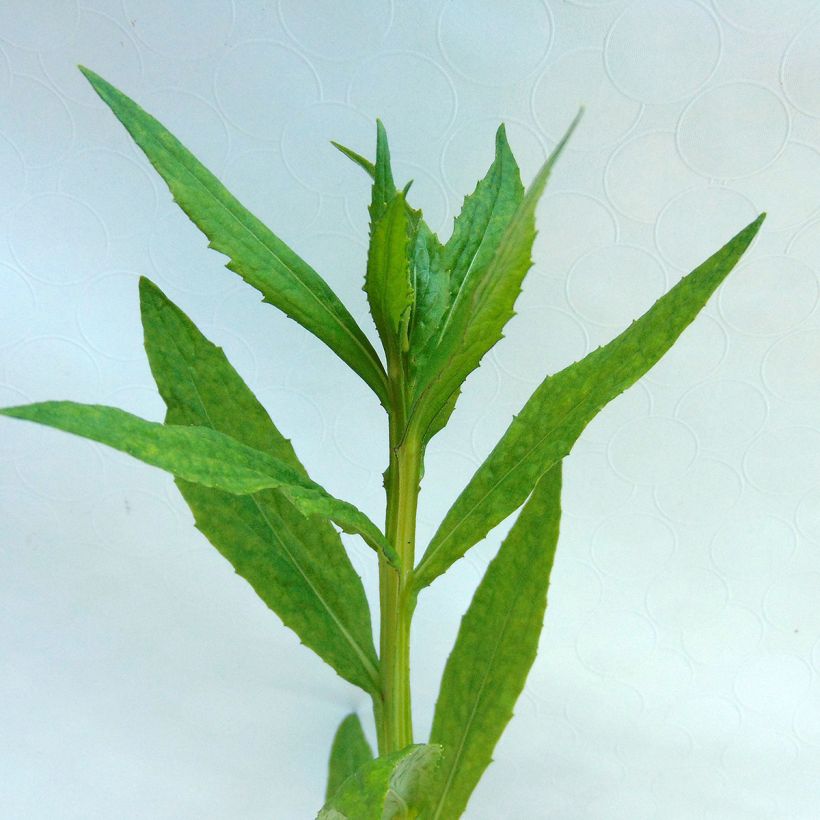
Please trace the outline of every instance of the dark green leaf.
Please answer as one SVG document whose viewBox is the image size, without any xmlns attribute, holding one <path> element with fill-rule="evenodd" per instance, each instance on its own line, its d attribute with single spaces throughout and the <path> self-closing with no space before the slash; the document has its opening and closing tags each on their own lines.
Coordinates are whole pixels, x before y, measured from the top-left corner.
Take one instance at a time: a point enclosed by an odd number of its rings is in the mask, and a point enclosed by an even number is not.
<svg viewBox="0 0 820 820">
<path fill-rule="evenodd" d="M 762 214 L 721 249 L 678 283 L 639 319 L 609 343 L 542 382 L 451 508 L 435 534 L 418 568 L 416 582 L 418 588 L 426 586 L 524 502 L 541 476 L 568 453 L 586 425 L 606 404 L 633 384 L 657 362 L 693 320 L 714 291 L 736 264 L 757 233 L 764 218 Z"/>
<path fill-rule="evenodd" d="M 356 713 L 351 713 L 340 724 L 335 735 L 330 753 L 328 777 L 325 799 L 329 800 L 339 789 L 342 783 L 362 766 L 373 760 L 373 753 L 365 737 L 359 718 Z"/>
<path fill-rule="evenodd" d="M 210 247 L 229 257 L 228 267 L 263 294 L 265 301 L 279 308 L 324 342 L 367 382 L 384 404 L 387 400 L 386 374 L 377 354 L 351 315 L 320 275 L 243 206 L 164 126 L 125 95 L 89 69 L 80 67 L 94 89 L 125 127 L 167 184 L 176 202 L 209 240 Z"/>
<path fill-rule="evenodd" d="M 367 763 L 343 783 L 340 788 L 317 815 L 317 820 L 401 820 L 418 816 L 416 806 L 425 799 L 427 790 L 441 755 L 441 750 L 438 746 L 417 744 Z"/>
<path fill-rule="evenodd" d="M 578 122 L 578 116 L 543 166 L 522 199 L 517 167 L 507 144 L 503 128 L 498 131 L 496 159 L 487 176 L 465 201 L 463 213 L 445 250 L 445 267 L 452 266 L 450 286 L 453 302 L 420 377 L 415 402 L 413 424 L 424 442 L 447 421 L 441 415 L 445 407 L 451 406 L 466 377 L 476 368 L 485 354 L 502 336 L 502 330 L 510 318 L 524 278 L 532 263 L 531 250 L 535 235 L 535 209 L 546 185 L 551 170 Z"/>
<path fill-rule="evenodd" d="M 560 515 L 561 466 L 559 462 L 541 478 L 495 558 L 489 565 L 462 621 L 454 648 L 445 667 L 431 731 L 431 742 L 443 747 L 442 761 L 430 791 L 433 807 L 427 816 L 433 820 L 442 820 L 460 817 L 477 783 L 492 760 L 492 753 L 508 722 L 536 656 L 546 606 L 547 590 L 558 538 Z"/>
<path fill-rule="evenodd" d="M 379 692 L 378 662 L 373 644 L 370 614 L 363 587 L 332 524 L 318 517 L 305 518 L 277 489 L 240 497 L 177 479 L 178 486 L 194 515 L 196 525 L 274 612 L 312 649 L 346 679 L 370 692 Z M 257 399 L 226 358 L 223 351 L 205 338 L 187 316 L 147 279 L 140 280 L 140 300 L 146 350 L 157 385 L 168 409 L 166 424 L 210 427 L 247 445 L 275 457 L 307 477 L 289 441 L 283 437 Z"/>
<path fill-rule="evenodd" d="M 168 425 L 147 421 L 117 408 L 57 401 L 0 409 L 0 414 L 43 424 L 105 444 L 188 481 L 237 495 L 248 495 L 267 489 L 278 489 L 302 514 L 328 517 L 347 532 L 360 534 L 369 546 L 385 555 L 392 564 L 398 564 L 395 552 L 373 522 L 351 504 L 334 498 L 292 466 L 263 452 L 247 446 L 211 428 Z"/>
</svg>

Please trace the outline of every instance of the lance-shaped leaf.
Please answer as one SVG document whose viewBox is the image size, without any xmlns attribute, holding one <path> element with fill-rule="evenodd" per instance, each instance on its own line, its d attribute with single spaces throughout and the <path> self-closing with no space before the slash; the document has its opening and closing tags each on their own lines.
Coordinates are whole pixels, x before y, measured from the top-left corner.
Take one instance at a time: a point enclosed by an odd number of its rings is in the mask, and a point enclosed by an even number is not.
<svg viewBox="0 0 820 820">
<path fill-rule="evenodd" d="M 279 308 L 325 343 L 365 380 L 384 404 L 387 399 L 386 376 L 378 355 L 346 308 L 319 274 L 248 210 L 165 127 L 133 101 L 98 75 L 86 68 L 80 68 L 94 89 L 124 126 L 167 184 L 176 202 L 209 240 L 209 246 L 229 257 L 227 266 L 260 292 L 265 301 Z"/>
<path fill-rule="evenodd" d="M 233 566 L 237 573 L 248 581 L 259 596 L 303 642 L 332 666 L 342 677 L 372 693 L 379 691 L 378 662 L 373 644 L 370 614 L 361 580 L 353 568 L 336 530 L 330 523 L 315 516 L 306 519 L 279 491 L 271 490 L 241 497 L 178 479 L 176 483 L 194 515 L 196 526 Z M 167 407 L 166 424 L 210 427 L 277 458 L 307 478 L 290 442 L 279 432 L 258 400 L 227 359 L 223 351 L 203 336 L 190 319 L 153 284 L 143 278 L 140 282 L 140 302 L 146 350 L 157 385 Z"/>
<path fill-rule="evenodd" d="M 443 425 L 442 411 L 447 405 L 451 406 L 465 379 L 478 365 L 481 359 L 502 336 L 502 330 L 510 318 L 524 278 L 532 263 L 531 251 L 535 235 L 535 211 L 552 169 L 578 122 L 578 116 L 538 173 L 521 201 L 517 167 L 507 144 L 503 129 L 499 129 L 497 140 L 497 157 L 490 172 L 464 204 L 465 214 L 448 245 L 450 249 L 446 256 L 453 268 L 451 275 L 451 291 L 454 299 L 435 346 L 423 368 L 415 401 L 413 424 L 425 442 Z"/>
<path fill-rule="evenodd" d="M 415 808 L 425 801 L 428 789 L 441 755 L 441 747 L 434 745 L 418 744 L 376 759 L 359 768 L 356 773 L 347 779 L 319 812 L 316 820 L 386 820 L 417 816 Z"/>
<path fill-rule="evenodd" d="M 53 401 L 0 409 L 0 414 L 43 424 L 105 444 L 188 481 L 237 495 L 246 495 L 269 489 L 278 489 L 302 514 L 328 517 L 347 532 L 360 534 L 369 546 L 385 555 L 391 564 L 398 566 L 397 555 L 376 525 L 352 504 L 336 499 L 317 484 L 286 463 L 210 428 L 160 424 L 142 419 L 118 408 L 61 401 Z"/>
<path fill-rule="evenodd" d="M 409 328 L 410 346 L 409 353 L 411 368 L 415 372 L 428 354 L 427 348 L 439 329 L 450 302 L 449 283 L 450 276 L 443 263 L 443 248 L 437 236 L 424 221 L 421 211 L 412 209 L 406 202 L 406 195 L 410 182 L 404 190 L 407 218 L 412 240 L 410 281 L 413 294 L 413 302 Z M 376 165 L 358 153 L 337 142 L 331 142 L 337 149 L 359 166 L 376 181 Z"/>
<path fill-rule="evenodd" d="M 386 207 L 378 209 L 379 213 L 372 226 L 365 283 L 365 287 L 371 311 L 389 362 L 395 362 L 406 347 L 407 330 L 413 298 L 413 293 L 410 281 L 410 231 L 404 197 L 401 193 L 395 193 Z"/>
<path fill-rule="evenodd" d="M 353 775 L 362 766 L 373 760 L 373 753 L 366 739 L 359 719 L 357 714 L 351 713 L 340 724 L 334 737 L 331 749 L 328 770 L 328 780 L 326 790 L 325 799 L 330 800 L 336 793 L 343 782 Z"/>
<path fill-rule="evenodd" d="M 442 820 L 460 817 L 474 788 L 492 760 L 492 753 L 508 722 L 536 656 L 546 605 L 548 585 L 558 538 L 560 514 L 561 468 L 560 462 L 541 478 L 495 558 L 491 561 L 461 623 L 455 645 L 445 667 L 434 717 L 430 742 L 440 744 L 444 751 L 431 790 L 430 820 Z"/>
<path fill-rule="evenodd" d="M 712 256 L 679 282 L 641 317 L 612 341 L 542 382 L 457 499 L 433 537 L 416 573 L 417 589 L 426 586 L 524 502 L 540 477 L 567 454 L 585 427 L 606 404 L 633 384 L 659 360 L 696 316 L 714 291 L 736 264 L 757 233 L 765 215 L 761 215 Z"/>
</svg>

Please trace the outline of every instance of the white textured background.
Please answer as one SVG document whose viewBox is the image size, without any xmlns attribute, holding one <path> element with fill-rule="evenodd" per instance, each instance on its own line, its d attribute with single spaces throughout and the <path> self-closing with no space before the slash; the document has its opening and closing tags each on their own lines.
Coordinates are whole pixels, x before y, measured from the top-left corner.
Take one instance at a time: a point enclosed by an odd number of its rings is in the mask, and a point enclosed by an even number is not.
<svg viewBox="0 0 820 820">
<path fill-rule="evenodd" d="M 228 352 L 321 483 L 380 518 L 385 423 L 366 387 L 311 336 L 270 308 L 228 271 L 176 208 L 149 166 L 73 67 L 79 61 L 97 70 L 162 119 L 242 199 L 323 273 L 364 324 L 368 322 L 360 285 L 365 257 L 367 180 L 327 143 L 332 137 L 372 155 L 376 115 L 389 127 L 398 178 L 414 177 L 413 201 L 446 236 L 455 210 L 491 161 L 494 129 L 503 119 L 527 181 L 582 102 L 588 111 L 538 211 L 536 263 L 507 336 L 468 384 L 450 428 L 431 445 L 423 495 L 422 542 L 540 378 L 610 338 L 761 209 L 770 215 L 752 251 L 664 362 L 592 423 L 567 462 L 564 523 L 541 652 L 516 714 L 466 817 L 572 820 L 813 820 L 820 815 L 820 327 L 817 305 L 820 258 L 820 10 L 815 0 L 611 0 L 231 2 L 164 3 L 159 0 L 0 0 L 0 404 L 55 398 L 112 403 L 157 419 L 163 413 L 141 350 L 136 278 L 149 274 Z M 369 720 L 367 700 L 298 644 L 199 534 L 168 477 L 94 444 L 6 420 L 0 427 L 0 812 L 2 818 L 179 818 L 295 820 L 311 817 L 321 801 L 328 744 L 341 716 L 355 707 Z M 501 534 L 497 532 L 425 595 L 418 610 L 414 670 L 418 735 L 429 727 L 440 672 L 460 616 Z M 348 541 L 372 596 L 376 581 L 372 555 Z"/>
</svg>

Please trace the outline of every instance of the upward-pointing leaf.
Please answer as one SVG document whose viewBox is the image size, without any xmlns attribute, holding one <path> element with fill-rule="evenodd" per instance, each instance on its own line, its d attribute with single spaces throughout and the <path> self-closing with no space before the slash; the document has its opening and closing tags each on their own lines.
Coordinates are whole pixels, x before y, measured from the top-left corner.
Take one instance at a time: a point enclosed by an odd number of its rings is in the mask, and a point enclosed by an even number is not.
<svg viewBox="0 0 820 820">
<path fill-rule="evenodd" d="M 442 761 L 430 790 L 433 807 L 427 816 L 432 820 L 450 820 L 460 817 L 474 788 L 492 759 L 492 752 L 509 720 L 536 655 L 546 606 L 547 590 L 558 538 L 560 514 L 561 468 L 560 462 L 541 478 L 495 558 L 490 563 L 461 623 L 455 645 L 445 667 L 431 731 L 431 742 L 443 747 Z"/>
<path fill-rule="evenodd" d="M 401 193 L 395 193 L 385 208 L 381 209 L 372 227 L 365 285 L 371 312 L 385 349 L 389 365 L 398 362 L 400 355 L 406 347 L 410 311 L 413 301 L 413 293 L 410 281 L 410 236 L 404 197 Z"/>
<path fill-rule="evenodd" d="M 409 351 L 410 367 L 414 374 L 428 354 L 428 346 L 440 326 L 450 301 L 449 284 L 450 275 L 443 262 L 443 248 L 438 238 L 425 222 L 420 211 L 412 208 L 406 201 L 408 182 L 403 191 L 411 240 L 410 257 L 410 278 L 413 301 L 410 319 L 409 340 Z M 375 182 L 376 174 L 376 165 L 353 150 L 333 141 L 336 148 L 364 170 Z"/>
<path fill-rule="evenodd" d="M 347 779 L 319 812 L 316 820 L 403 820 L 418 816 L 416 807 L 426 800 L 428 787 L 441 754 L 440 746 L 417 744 L 366 763 Z"/>
<path fill-rule="evenodd" d="M 531 250 L 535 235 L 535 209 L 546 185 L 551 170 L 578 122 L 577 116 L 522 198 L 517 167 L 507 144 L 503 128 L 498 131 L 495 162 L 472 196 L 465 200 L 463 216 L 459 218 L 453 236 L 445 249 L 446 265 L 452 266 L 450 287 L 453 300 L 434 347 L 422 369 L 415 399 L 413 425 L 425 442 L 446 422 L 446 406 L 451 409 L 464 381 L 491 347 L 502 337 L 502 330 L 510 318 L 524 278 L 532 263 Z"/>
<path fill-rule="evenodd" d="M 334 796 L 343 782 L 361 767 L 373 759 L 373 753 L 366 739 L 357 713 L 351 713 L 340 724 L 335 735 L 332 745 L 329 762 L 329 768 L 325 799 L 328 800 Z"/>
<path fill-rule="evenodd" d="M 160 123 L 128 97 L 89 69 L 80 67 L 94 89 L 125 127 L 165 181 L 179 206 L 208 238 L 210 246 L 230 258 L 227 266 L 262 293 L 265 301 L 279 308 L 324 342 L 367 382 L 384 404 L 387 400 L 386 376 L 379 357 L 351 315 L 320 275 L 249 211 Z"/>
<path fill-rule="evenodd" d="M 546 378 L 533 394 L 448 512 L 435 534 L 417 570 L 415 583 L 418 589 L 427 585 L 524 502 L 541 476 L 568 453 L 586 425 L 610 401 L 633 384 L 658 361 L 695 317 L 714 291 L 733 268 L 757 233 L 765 215 L 761 215 L 739 233 L 726 245 L 679 282 L 641 317 L 612 341 L 553 376 Z"/>
<path fill-rule="evenodd" d="M 239 496 L 178 479 L 176 483 L 194 515 L 196 525 L 264 601 L 301 640 L 346 679 L 372 693 L 379 691 L 378 664 L 372 638 L 370 615 L 363 587 L 332 524 L 315 516 L 306 519 L 277 489 Z M 200 333 L 189 318 L 147 279 L 140 280 L 140 302 L 146 350 L 158 387 L 167 407 L 166 424 L 210 427 L 276 458 L 308 477 L 289 441 L 282 436 L 263 407 L 221 351 Z"/>
<path fill-rule="evenodd" d="M 246 495 L 269 489 L 278 489 L 302 514 L 326 516 L 347 532 L 360 534 L 369 546 L 385 555 L 394 566 L 398 565 L 397 555 L 376 525 L 353 505 L 335 498 L 292 466 L 263 452 L 247 446 L 211 428 L 160 424 L 142 419 L 117 408 L 60 401 L 53 401 L 0 409 L 0 415 L 32 421 L 94 440 L 122 451 L 185 480 L 237 495 Z"/>
</svg>

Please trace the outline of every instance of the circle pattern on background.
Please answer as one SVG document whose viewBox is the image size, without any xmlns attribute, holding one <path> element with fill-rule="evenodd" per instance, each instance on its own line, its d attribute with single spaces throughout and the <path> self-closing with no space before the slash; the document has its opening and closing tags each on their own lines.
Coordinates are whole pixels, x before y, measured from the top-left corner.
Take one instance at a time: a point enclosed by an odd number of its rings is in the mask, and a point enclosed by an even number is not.
<svg viewBox="0 0 820 820">
<path fill-rule="evenodd" d="M 235 9 L 233 0 L 198 0 L 195 15 L 186 4 L 169 4 L 159 0 L 123 0 L 126 15 L 131 21 L 136 36 L 151 49 L 161 55 L 174 59 L 198 60 L 222 49 L 229 38 L 234 24 Z"/>
<path fill-rule="evenodd" d="M 664 258 L 680 270 L 689 271 L 708 258 L 758 215 L 757 209 L 747 198 L 729 189 L 714 186 L 686 191 L 672 199 L 663 210 L 657 221 L 655 235 L 658 248 Z"/>
<path fill-rule="evenodd" d="M 584 318 L 596 324 L 621 329 L 644 313 L 667 290 L 664 269 L 656 258 L 641 248 L 630 246 L 611 246 L 592 251 L 577 261 L 570 271 L 567 281 L 568 301 L 575 311 Z"/>
<path fill-rule="evenodd" d="M 361 4 L 355 0 L 338 0 L 331 5 L 315 0 L 279 0 L 279 10 L 284 27 L 302 50 L 330 61 L 346 61 L 360 58 L 377 50 L 390 29 L 394 13 L 392 0 L 382 0 L 368 4 L 367 12 L 363 15 Z"/>
<path fill-rule="evenodd" d="M 720 29 L 712 15 L 705 7 L 692 0 L 666 0 L 662 6 L 649 0 L 640 0 L 627 6 L 608 32 L 605 48 L 605 59 L 608 72 L 613 82 L 623 93 L 645 103 L 668 103 L 690 96 L 708 80 L 717 66 L 721 53 Z"/>
<path fill-rule="evenodd" d="M 772 515 L 754 514 L 735 514 L 717 530 L 712 541 L 710 551 L 712 562 L 722 575 L 733 578 L 767 578 L 775 568 L 785 566 L 796 546 L 796 533 L 788 523 Z"/>
<path fill-rule="evenodd" d="M 140 163 L 124 154 L 106 149 L 94 149 L 74 154 L 61 165 L 60 184 L 61 190 L 91 206 L 96 213 L 105 215 L 105 226 L 112 239 L 131 236 L 146 231 L 154 217 L 157 205 L 157 193 L 153 179 Z M 111 185 L 111 180 L 118 180 L 116 185 Z"/>
<path fill-rule="evenodd" d="M 0 30 L 3 39 L 22 49 L 37 51 L 47 51 L 63 45 L 70 39 L 76 28 L 79 16 L 79 10 L 77 0 L 51 0 L 48 5 L 48 12 L 34 13 L 30 3 L 25 0 L 5 0 L 0 6 Z"/>
<path fill-rule="evenodd" d="M 581 104 L 585 105 L 585 113 L 568 146 L 573 149 L 597 149 L 618 141 L 634 127 L 642 111 L 642 104 L 626 96 L 616 89 L 605 73 L 602 51 L 586 48 L 566 53 L 553 62 L 540 76 L 533 90 L 532 105 L 534 118 L 544 132 L 553 140 L 560 139 L 577 113 Z"/>
<path fill-rule="evenodd" d="M 660 416 L 652 416 L 628 422 L 616 432 L 609 444 L 609 458 L 613 469 L 624 478 L 640 485 L 662 484 L 680 478 L 694 461 L 698 447 L 696 438 L 688 427 L 676 419 Z"/>
<path fill-rule="evenodd" d="M 789 131 L 788 111 L 780 98 L 764 86 L 746 82 L 734 82 L 710 88 L 694 99 L 682 114 L 678 127 L 678 144 L 682 157 L 695 170 L 709 178 L 733 178 L 747 176 L 763 169 L 777 157 L 785 144 Z M 753 132 L 756 137 L 753 141 L 746 137 Z"/>
<path fill-rule="evenodd" d="M 79 199 L 61 194 L 42 194 L 26 201 L 13 213 L 10 240 L 12 252 L 20 267 L 30 276 L 40 281 L 56 285 L 72 285 L 85 281 L 98 272 L 107 254 L 108 240 L 105 228 L 97 213 Z M 43 236 L 49 236 L 49 244 L 43 242 Z"/>
<path fill-rule="evenodd" d="M 655 131 L 641 134 L 621 144 L 611 157 L 605 170 L 604 182 L 608 197 L 615 208 L 625 215 L 643 222 L 654 223 L 660 211 L 678 192 L 695 184 L 699 178 L 682 160 L 676 146 L 674 132 Z"/>
<path fill-rule="evenodd" d="M 214 69 L 214 90 L 219 107 L 225 118 L 233 127 L 257 139 L 276 140 L 297 111 L 321 97 L 321 85 L 314 68 L 305 58 L 292 48 L 276 42 L 256 40 L 241 43 L 225 54 Z M 287 84 L 282 83 L 282 77 L 287 77 Z"/>
<path fill-rule="evenodd" d="M 804 113 L 814 117 L 820 117 L 820 90 L 814 80 L 820 67 L 820 59 L 816 46 L 820 32 L 820 19 L 815 19 L 811 24 L 802 28 L 795 37 L 784 56 L 781 73 L 784 90 L 792 104 Z"/>
<path fill-rule="evenodd" d="M 729 325 L 740 333 L 756 336 L 782 334 L 794 329 L 811 314 L 817 302 L 818 294 L 817 276 L 811 268 L 786 256 L 758 257 L 737 267 L 721 288 L 719 298 L 721 313 Z"/>
<path fill-rule="evenodd" d="M 527 77 L 538 67 L 548 53 L 553 33 L 553 25 L 548 6 L 541 0 L 526 0 L 516 3 L 515 12 L 490 0 L 447 0 L 441 11 L 438 24 L 438 40 L 441 51 L 448 64 L 466 79 L 484 85 L 495 86 L 512 85 Z M 489 51 L 484 47 L 489 31 L 498 42 L 516 46 Z"/>
<path fill-rule="evenodd" d="M 348 86 L 348 101 L 372 120 L 381 118 L 391 138 L 391 147 L 396 155 L 417 152 L 419 145 L 424 146 L 441 138 L 452 123 L 456 110 L 456 93 L 451 81 L 442 68 L 426 56 L 412 52 L 389 52 L 370 59 L 361 64 Z"/>
</svg>

